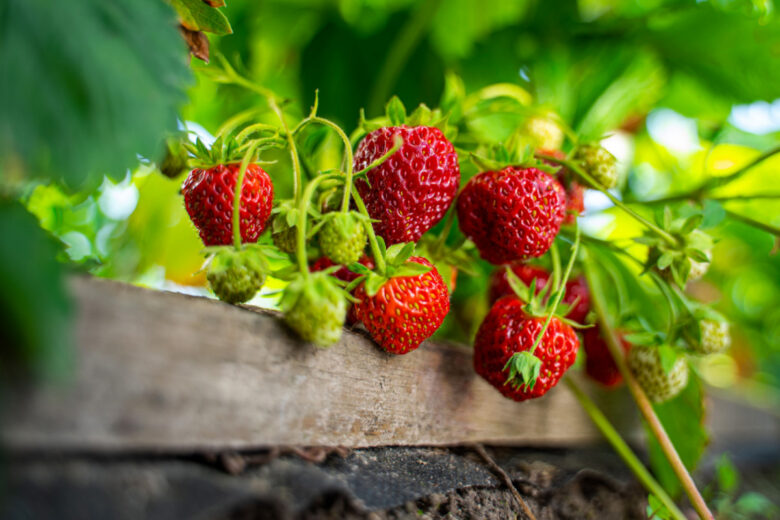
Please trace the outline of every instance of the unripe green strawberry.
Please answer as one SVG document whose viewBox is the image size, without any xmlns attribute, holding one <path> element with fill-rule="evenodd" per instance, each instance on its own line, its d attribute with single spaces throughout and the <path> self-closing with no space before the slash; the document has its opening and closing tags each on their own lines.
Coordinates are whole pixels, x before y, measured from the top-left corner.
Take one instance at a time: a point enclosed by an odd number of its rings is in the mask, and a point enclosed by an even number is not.
<svg viewBox="0 0 780 520">
<path fill-rule="evenodd" d="M 367 241 L 366 231 L 362 222 L 351 214 L 338 212 L 326 215 L 326 221 L 318 233 L 319 243 L 322 253 L 337 264 L 348 265 L 358 261 L 362 257 Z"/>
<path fill-rule="evenodd" d="M 272 231 L 272 239 L 275 246 L 283 252 L 291 254 L 296 251 L 297 237 L 297 231 L 295 227 L 291 227 L 287 224 L 285 215 L 277 214 L 273 220 L 271 229 Z"/>
<path fill-rule="evenodd" d="M 615 158 L 611 153 L 601 146 L 597 144 L 586 144 L 578 147 L 574 157 L 581 165 L 586 172 L 605 188 L 609 189 L 614 188 L 617 184 L 618 179 L 617 162 Z"/>
<path fill-rule="evenodd" d="M 731 341 L 729 330 L 729 324 L 727 321 L 709 320 L 700 320 L 699 325 L 700 338 L 698 344 L 694 345 L 694 349 L 697 353 L 704 354 L 713 354 L 723 352 L 729 348 Z"/>
<path fill-rule="evenodd" d="M 551 117 L 539 115 L 528 117 L 524 122 L 522 131 L 534 147 L 538 149 L 551 150 L 558 150 L 562 146 L 564 138 L 564 134 L 562 129 L 558 123 Z"/>
<path fill-rule="evenodd" d="M 232 248 L 225 248 L 217 253 L 210 263 L 207 274 L 207 278 L 212 290 L 220 300 L 234 304 L 246 302 L 251 299 L 262 286 L 265 280 L 265 272 L 264 265 L 258 252 L 251 249 L 244 249 L 237 251 Z"/>
<path fill-rule="evenodd" d="M 347 310 L 347 302 L 343 290 L 336 285 L 335 278 L 324 272 L 310 273 L 309 280 L 299 279 L 291 283 L 286 290 L 282 305 L 285 310 L 285 322 L 305 341 L 310 342 L 322 347 L 327 347 L 339 341 L 342 332 Z"/>
<path fill-rule="evenodd" d="M 663 402 L 676 396 L 684 389 L 688 382 L 689 370 L 687 360 L 681 356 L 676 359 L 671 369 L 668 373 L 663 368 L 658 348 L 640 345 L 634 345 L 628 354 L 628 363 L 638 382 L 645 392 L 650 400 L 654 402 Z"/>
</svg>

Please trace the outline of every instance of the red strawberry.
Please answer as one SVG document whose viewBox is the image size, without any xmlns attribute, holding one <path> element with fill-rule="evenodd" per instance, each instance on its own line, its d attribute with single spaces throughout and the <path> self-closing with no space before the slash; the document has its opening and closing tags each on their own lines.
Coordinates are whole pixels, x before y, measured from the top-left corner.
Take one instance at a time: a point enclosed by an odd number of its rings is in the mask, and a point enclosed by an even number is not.
<svg viewBox="0 0 780 520">
<path fill-rule="evenodd" d="M 586 362 L 585 366 L 586 372 L 591 378 L 607 387 L 613 387 L 617 386 L 622 382 L 623 378 L 605 341 L 601 334 L 600 327 L 594 327 L 585 330 L 583 334 L 583 345 L 586 355 Z M 624 352 L 627 356 L 631 348 L 631 344 L 626 341 L 620 333 L 618 333 Z"/>
<path fill-rule="evenodd" d="M 507 382 L 510 374 L 504 370 L 513 354 L 530 350 L 543 327 L 546 318 L 529 316 L 524 309 L 525 304 L 514 296 L 504 296 L 494 304 L 478 330 L 475 341 L 473 362 L 476 372 L 507 397 L 519 401 L 540 397 L 556 385 L 566 370 L 574 363 L 579 345 L 579 341 L 573 329 L 558 318 L 553 317 L 543 337 L 533 354 L 541 361 L 540 371 L 533 388 L 517 384 L 513 381 Z"/>
<path fill-rule="evenodd" d="M 566 318 L 584 324 L 590 308 L 590 296 L 587 284 L 584 277 L 580 276 L 566 283 L 566 293 L 561 303 L 571 305 L 578 298 L 578 303 L 567 313 Z M 545 287 L 551 275 L 544 268 L 517 262 L 510 265 L 512 270 L 522 282 L 529 286 L 534 279 L 536 280 L 536 293 Z M 490 279 L 489 298 L 491 305 L 503 296 L 514 294 L 507 279 L 506 269 L 502 267 L 494 271 Z"/>
<path fill-rule="evenodd" d="M 206 246 L 229 245 L 233 243 L 232 228 L 233 205 L 236 182 L 240 167 L 237 163 L 224 165 L 223 163 L 207 169 L 193 169 L 182 186 L 186 210 L 199 232 L 201 238 Z M 267 173 L 256 164 L 250 164 L 247 169 L 242 187 L 240 209 L 241 235 L 243 243 L 252 243 L 256 241 L 265 228 L 272 209 L 273 201 L 273 186 Z"/>
<path fill-rule="evenodd" d="M 381 286 L 375 296 L 367 296 L 365 283 L 359 284 L 354 296 L 361 301 L 354 304 L 355 315 L 364 325 L 374 340 L 386 351 L 396 354 L 405 354 L 418 348 L 421 343 L 435 332 L 441 324 L 449 310 L 449 295 L 445 284 L 441 276 L 427 259 L 420 257 L 412 257 L 407 261 L 433 267 L 429 272 L 412 276 L 391 278 Z"/>
<path fill-rule="evenodd" d="M 566 167 L 562 167 L 556 172 L 555 177 L 565 189 L 566 213 L 562 224 L 573 224 L 577 216 L 581 214 L 584 210 L 584 194 L 585 188 L 576 181 L 572 173 Z M 566 154 L 558 150 L 539 150 L 538 152 L 543 155 L 553 156 L 559 159 L 566 159 Z M 543 161 L 552 166 L 560 166 L 549 161 Z"/>
<path fill-rule="evenodd" d="M 387 245 L 404 242 L 415 242 L 443 217 L 456 195 L 460 179 L 460 173 L 457 155 L 452 144 L 438 128 L 425 126 L 410 127 L 402 125 L 380 128 L 368 134 L 358 146 L 354 160 L 354 170 L 361 170 L 393 148 L 395 137 L 400 136 L 404 142 L 398 151 L 383 163 L 367 172 L 367 180 L 359 179 L 355 183 L 371 218 L 379 220 L 374 225 L 375 232 L 384 238 Z"/>
<path fill-rule="evenodd" d="M 542 255 L 548 250 L 559 230 L 565 214 L 565 193 L 563 188 L 553 177 L 538 169 L 509 166 L 500 171 L 489 171 L 478 174 L 467 183 L 458 198 L 457 208 L 460 228 L 466 236 L 472 239 L 484 259 L 495 265 Z"/>
</svg>

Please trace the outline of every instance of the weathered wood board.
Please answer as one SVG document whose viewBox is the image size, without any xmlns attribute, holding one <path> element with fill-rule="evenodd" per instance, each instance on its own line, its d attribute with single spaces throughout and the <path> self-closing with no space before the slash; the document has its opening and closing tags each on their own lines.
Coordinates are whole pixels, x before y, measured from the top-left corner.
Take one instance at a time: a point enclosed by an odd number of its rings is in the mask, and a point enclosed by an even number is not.
<svg viewBox="0 0 780 520">
<path fill-rule="evenodd" d="M 536 445 L 571 445 L 595 440 L 600 436 L 564 386 L 557 387 L 543 399 L 520 403 L 508 401 L 474 373 L 468 348 L 430 343 L 405 356 L 387 355 L 361 333 L 345 331 L 341 343 L 325 351 L 298 341 L 275 314 L 256 309 L 234 307 L 217 301 L 173 293 L 153 291 L 114 282 L 81 277 L 72 279 L 72 290 L 78 305 L 77 341 L 78 348 L 75 372 L 69 382 L 37 388 L 6 404 L 2 442 L 19 449 L 174 451 L 248 449 L 279 445 L 341 445 L 355 447 L 387 445 L 445 445 L 472 442 Z M 602 400 L 609 408 L 622 394 L 614 394 Z"/>
</svg>

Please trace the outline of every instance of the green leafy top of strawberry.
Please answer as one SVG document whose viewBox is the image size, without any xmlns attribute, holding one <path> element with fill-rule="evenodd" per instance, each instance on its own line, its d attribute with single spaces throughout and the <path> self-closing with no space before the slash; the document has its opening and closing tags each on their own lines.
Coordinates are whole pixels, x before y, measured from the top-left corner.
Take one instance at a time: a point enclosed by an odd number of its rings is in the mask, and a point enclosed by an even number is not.
<svg viewBox="0 0 780 520">
<path fill-rule="evenodd" d="M 699 262 L 706 263 L 710 261 L 707 251 L 711 250 L 713 246 L 713 241 L 711 237 L 698 229 L 705 217 L 699 213 L 690 216 L 674 218 L 671 208 L 666 206 L 661 216 L 656 216 L 656 221 L 659 227 L 674 237 L 676 243 L 672 244 L 655 234 L 650 234 L 634 239 L 639 243 L 649 246 L 650 248 L 643 273 L 655 268 L 662 273 L 669 273 L 673 281 L 680 287 L 684 287 L 691 273 L 692 262 Z"/>
<path fill-rule="evenodd" d="M 523 168 L 533 168 L 549 174 L 554 175 L 560 168 L 536 157 L 534 154 L 534 149 L 529 145 L 522 145 L 513 141 L 514 136 L 506 143 L 498 144 L 485 148 L 479 152 L 472 152 L 469 156 L 470 160 L 478 167 L 480 171 L 499 171 L 509 166 L 513 166 Z"/>
<path fill-rule="evenodd" d="M 376 295 L 379 290 L 390 278 L 416 276 L 430 271 L 432 267 L 413 262 L 408 262 L 409 258 L 415 253 L 415 244 L 411 242 L 395 244 L 386 249 L 384 241 L 381 237 L 377 237 L 379 248 L 385 260 L 385 268 L 384 272 L 370 270 L 365 266 L 357 262 L 348 266 L 350 270 L 361 275 L 348 285 L 346 290 L 350 291 L 365 281 L 365 292 L 370 296 Z"/>
<path fill-rule="evenodd" d="M 445 113 L 440 108 L 432 109 L 423 103 L 418 106 L 412 113 L 407 115 L 407 111 L 403 103 L 397 96 L 393 96 L 386 105 L 386 111 L 385 115 L 367 120 L 364 112 L 361 108 L 359 124 L 356 130 L 350 137 L 351 143 L 356 143 L 364 136 L 375 130 L 384 127 L 405 125 L 410 127 L 421 126 L 428 126 L 438 128 L 449 140 L 455 140 L 457 132 L 457 127 L 449 124 L 449 112 Z"/>
</svg>

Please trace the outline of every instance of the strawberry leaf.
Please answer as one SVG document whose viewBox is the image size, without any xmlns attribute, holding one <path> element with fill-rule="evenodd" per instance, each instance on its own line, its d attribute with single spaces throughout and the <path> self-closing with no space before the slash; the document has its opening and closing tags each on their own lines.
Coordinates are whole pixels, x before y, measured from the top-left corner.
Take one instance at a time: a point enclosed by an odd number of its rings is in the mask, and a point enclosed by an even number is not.
<svg viewBox="0 0 780 520">
<path fill-rule="evenodd" d="M 674 348 L 668 345 L 663 345 L 658 348 L 658 352 L 662 367 L 665 373 L 670 373 L 677 359 L 677 353 Z"/>
<path fill-rule="evenodd" d="M 427 266 L 416 262 L 407 262 L 396 270 L 393 274 L 393 277 L 407 277 L 416 276 L 427 273 L 433 269 L 431 266 Z"/>
<path fill-rule="evenodd" d="M 381 287 L 387 280 L 386 278 L 373 273 L 367 277 L 365 283 L 365 290 L 368 296 L 372 297 L 376 295 Z"/>
<path fill-rule="evenodd" d="M 177 12 L 180 18 L 181 24 L 186 28 L 192 31 L 201 31 L 210 32 L 219 35 L 231 34 L 233 32 L 229 22 L 225 15 L 217 9 L 207 4 L 202 0 L 170 0 L 171 4 Z"/>
</svg>

